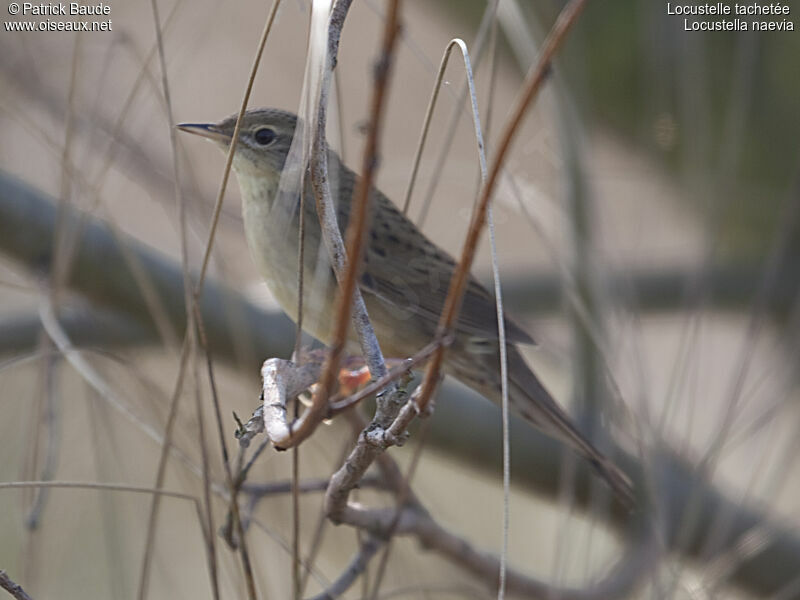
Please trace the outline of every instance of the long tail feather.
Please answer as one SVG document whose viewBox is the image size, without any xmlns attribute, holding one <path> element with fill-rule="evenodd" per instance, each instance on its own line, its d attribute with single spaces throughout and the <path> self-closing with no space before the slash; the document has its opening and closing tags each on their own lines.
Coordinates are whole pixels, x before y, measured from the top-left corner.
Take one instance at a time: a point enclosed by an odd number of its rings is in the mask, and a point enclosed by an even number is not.
<svg viewBox="0 0 800 600">
<path fill-rule="evenodd" d="M 515 347 L 509 346 L 508 356 L 509 378 L 509 399 L 514 408 L 520 415 L 547 434 L 566 443 L 587 460 L 601 478 L 605 480 L 624 505 L 632 509 L 636 501 L 632 483 L 629 477 L 607 457 L 602 453 L 578 430 L 565 412 L 556 402 L 526 363 L 523 357 Z"/>
</svg>

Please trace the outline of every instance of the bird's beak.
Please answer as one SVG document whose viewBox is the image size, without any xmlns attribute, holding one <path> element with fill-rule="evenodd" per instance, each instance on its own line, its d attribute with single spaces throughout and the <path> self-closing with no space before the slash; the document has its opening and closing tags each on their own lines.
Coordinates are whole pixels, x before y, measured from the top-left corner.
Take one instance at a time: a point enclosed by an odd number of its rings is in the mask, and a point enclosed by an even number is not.
<svg viewBox="0 0 800 600">
<path fill-rule="evenodd" d="M 182 123 L 175 126 L 179 129 L 186 132 L 198 135 L 219 143 L 229 143 L 231 139 L 230 135 L 220 130 L 216 124 L 202 123 Z"/>
</svg>

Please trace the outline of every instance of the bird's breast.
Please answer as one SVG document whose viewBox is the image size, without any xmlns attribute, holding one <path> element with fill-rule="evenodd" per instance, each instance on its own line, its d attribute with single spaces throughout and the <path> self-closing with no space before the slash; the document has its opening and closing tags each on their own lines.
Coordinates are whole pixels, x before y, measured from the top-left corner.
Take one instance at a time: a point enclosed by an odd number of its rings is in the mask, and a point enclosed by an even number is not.
<svg viewBox="0 0 800 600">
<path fill-rule="evenodd" d="M 242 192 L 242 211 L 246 240 L 256 267 L 274 297 L 284 311 L 296 322 L 298 311 L 298 216 L 292 207 L 273 204 L 278 186 L 278 181 L 239 176 L 239 181 Z M 331 274 L 327 255 L 319 242 L 320 234 L 318 220 L 312 210 L 311 216 L 307 211 L 304 225 L 306 230 L 304 256 L 303 329 L 325 343 L 330 339 L 331 317 L 335 295 L 335 283 Z"/>
</svg>

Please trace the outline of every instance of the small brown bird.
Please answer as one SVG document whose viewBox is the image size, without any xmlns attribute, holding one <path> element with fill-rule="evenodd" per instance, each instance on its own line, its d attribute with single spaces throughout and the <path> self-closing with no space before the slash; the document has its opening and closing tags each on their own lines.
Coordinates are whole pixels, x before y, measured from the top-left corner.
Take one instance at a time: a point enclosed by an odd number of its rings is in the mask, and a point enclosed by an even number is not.
<svg viewBox="0 0 800 600">
<path fill-rule="evenodd" d="M 396 358 L 412 356 L 434 337 L 455 265 L 453 258 L 434 244 L 378 190 L 374 188 L 371 226 L 359 285 L 384 355 Z M 297 262 L 299 207 L 299 189 L 276 202 L 282 172 L 299 122 L 295 114 L 275 109 L 250 110 L 244 116 L 233 164 L 242 194 L 244 227 L 252 257 L 275 298 L 292 319 L 297 320 Z M 526 363 L 515 345 L 534 343 L 529 335 L 508 318 L 506 324 L 510 406 L 534 426 L 567 444 L 588 460 L 626 505 L 633 505 L 633 492 L 628 478 L 578 431 Z M 496 310 L 493 298 L 476 280 L 470 278 L 455 330 L 455 341 L 445 354 L 445 371 L 496 403 L 501 401 L 499 350 Z M 321 243 L 321 231 L 313 194 L 306 176 L 304 209 L 305 235 L 303 329 L 324 343 L 330 342 L 337 284 Z M 335 151 L 328 150 L 331 187 L 341 231 L 346 228 L 357 176 L 341 162 Z M 213 124 L 179 124 L 179 129 L 211 139 L 227 153 L 237 119 L 235 115 Z"/>
</svg>

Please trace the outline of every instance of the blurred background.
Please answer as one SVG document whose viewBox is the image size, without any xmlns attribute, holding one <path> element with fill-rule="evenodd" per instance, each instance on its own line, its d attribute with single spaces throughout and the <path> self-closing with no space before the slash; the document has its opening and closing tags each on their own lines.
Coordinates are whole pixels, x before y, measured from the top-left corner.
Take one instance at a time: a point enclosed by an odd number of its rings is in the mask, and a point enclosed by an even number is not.
<svg viewBox="0 0 800 600">
<path fill-rule="evenodd" d="M 609 505 L 600 485 L 556 445 L 517 425 L 513 427 L 510 566 L 546 582 L 615 598 L 800 598 L 800 492 L 798 382 L 800 215 L 800 81 L 797 77 L 798 32 L 684 32 L 684 16 L 668 15 L 665 2 L 590 2 L 558 57 L 551 79 L 519 130 L 494 201 L 493 213 L 505 307 L 539 342 L 525 354 L 554 394 L 647 493 L 646 526 Z M 151 3 L 110 1 L 111 32 L 9 31 L 8 22 L 78 19 L 11 15 L 4 7 L 0 51 L 0 567 L 35 598 L 133 597 L 139 592 L 151 495 L 123 489 L 11 488 L 13 481 L 87 482 L 153 488 L 173 394 L 179 398 L 164 488 L 202 498 L 201 446 L 209 453 L 215 525 L 225 523 L 224 473 L 204 357 L 194 353 L 179 384 L 184 319 L 179 191 L 186 204 L 187 267 L 199 269 L 225 157 L 210 143 L 178 135 L 176 166 L 170 149 L 171 121 L 165 99 Z M 525 73 L 563 2 L 406 1 L 388 100 L 377 185 L 399 205 L 404 197 L 438 64 L 449 39 L 463 37 L 470 49 L 489 158 Z M 290 356 L 295 332 L 261 284 L 244 242 L 237 184 L 229 183 L 202 302 L 227 446 L 235 453 L 233 410 L 246 421 L 258 403 L 262 360 Z M 436 520 L 486 552 L 500 552 L 503 505 L 499 409 L 452 383 L 444 385 L 412 487 Z M 157 3 L 174 121 L 213 122 L 238 110 L 269 4 L 173 0 Z M 438 244 L 458 255 L 480 179 L 462 63 L 455 53 L 447 69 L 409 213 Z M 354 1 L 343 31 L 327 138 L 351 167 L 360 165 L 372 78 L 386 7 L 381 0 Z M 148 598 L 212 598 L 201 524 L 191 500 L 167 496 L 160 502 Z M 298 110 L 303 80 L 311 2 L 282 0 L 257 76 L 250 105 Z M 495 588 L 410 539 L 395 539 L 380 597 L 495 597 Z M 291 598 L 291 496 L 244 494 L 249 544 L 260 598 Z M 306 595 L 318 593 L 340 574 L 360 544 L 354 530 L 320 523 L 321 493 L 301 496 L 301 553 L 312 565 Z M 330 476 L 353 441 L 350 425 L 337 418 L 301 446 L 300 479 L 317 482 Z M 251 484 L 290 481 L 292 457 L 267 447 L 249 474 Z M 238 557 L 219 541 L 219 584 L 224 598 L 246 597 Z M 491 283 L 489 240 L 485 234 L 473 273 Z M 358 499 L 373 506 L 394 505 L 387 494 L 361 489 Z M 391 454 L 408 466 L 421 435 Z M 364 598 L 366 585 L 360 581 L 343 597 Z M 596 587 L 612 575 L 618 585 L 612 594 Z"/>
</svg>

